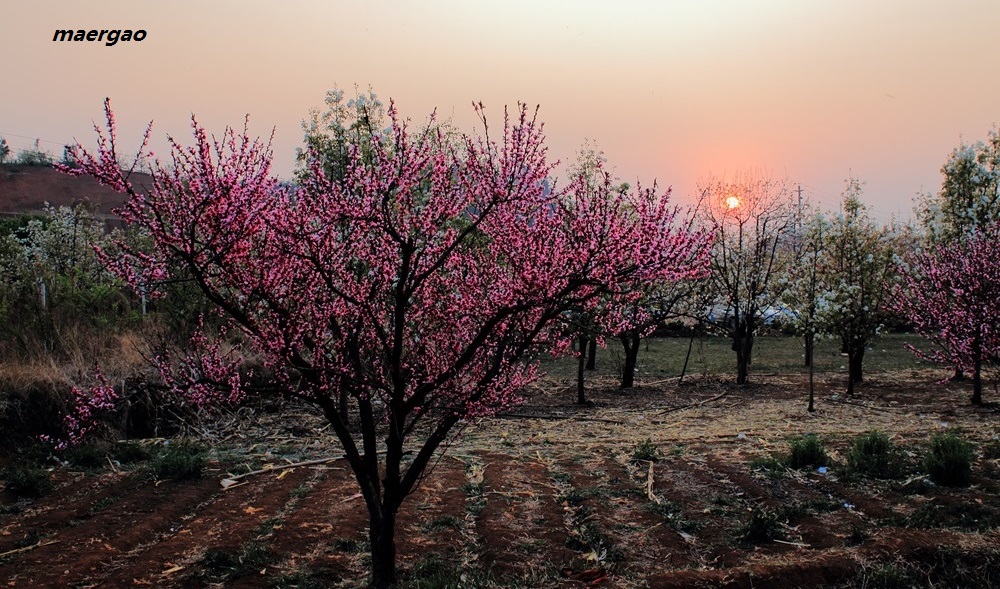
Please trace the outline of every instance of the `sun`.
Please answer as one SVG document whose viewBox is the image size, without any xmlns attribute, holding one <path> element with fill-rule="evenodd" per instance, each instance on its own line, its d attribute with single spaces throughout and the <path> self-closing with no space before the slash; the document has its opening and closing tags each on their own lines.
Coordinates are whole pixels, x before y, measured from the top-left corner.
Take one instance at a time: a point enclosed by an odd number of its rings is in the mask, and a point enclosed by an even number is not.
<svg viewBox="0 0 1000 589">
<path fill-rule="evenodd" d="M 736 196 L 728 196 L 724 201 L 726 206 L 731 210 L 739 207 L 740 203 L 740 199 Z"/>
</svg>

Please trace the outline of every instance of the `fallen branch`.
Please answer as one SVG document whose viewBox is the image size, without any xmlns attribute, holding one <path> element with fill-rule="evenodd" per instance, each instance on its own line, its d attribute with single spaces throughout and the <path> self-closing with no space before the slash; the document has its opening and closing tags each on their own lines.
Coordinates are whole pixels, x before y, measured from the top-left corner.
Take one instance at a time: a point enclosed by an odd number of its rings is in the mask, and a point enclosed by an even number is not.
<svg viewBox="0 0 1000 589">
<path fill-rule="evenodd" d="M 340 459 L 341 456 L 310 460 L 296 463 L 280 465 L 275 465 L 222 479 L 220 483 L 224 489 L 228 489 L 236 485 L 243 479 L 253 475 L 289 469 L 297 467 L 328 463 Z"/>
<path fill-rule="evenodd" d="M 0 554 L 0 559 L 10 555 L 26 552 L 36 548 L 51 545 L 59 542 L 59 540 L 52 540 L 54 541 L 42 542 L 40 541 L 32 545 L 20 548 L 7 551 Z"/>
<path fill-rule="evenodd" d="M 662 415 L 686 409 L 703 405 L 721 398 L 728 394 L 728 390 L 723 392 L 711 398 L 677 407 L 671 408 L 657 413 L 657 415 Z"/>
<path fill-rule="evenodd" d="M 811 546 L 805 543 L 786 541 L 775 539 L 774 542 L 793 546 L 805 548 L 809 548 Z"/>
<path fill-rule="evenodd" d="M 650 460 L 649 465 L 646 487 L 648 499 L 655 502 L 657 504 L 661 504 L 660 499 L 653 493 L 654 473 L 654 461 Z"/>
</svg>

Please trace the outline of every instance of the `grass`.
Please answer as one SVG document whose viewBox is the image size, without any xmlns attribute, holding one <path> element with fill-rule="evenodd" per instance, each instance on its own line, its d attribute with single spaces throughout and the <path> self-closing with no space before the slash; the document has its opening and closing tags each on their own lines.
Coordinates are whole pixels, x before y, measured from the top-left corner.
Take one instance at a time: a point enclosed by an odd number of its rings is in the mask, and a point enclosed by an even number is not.
<svg viewBox="0 0 1000 589">
<path fill-rule="evenodd" d="M 43 469 L 26 466 L 12 466 L 3 470 L 0 476 L 5 484 L 6 491 L 16 497 L 23 498 L 39 498 L 49 493 L 53 488 L 49 473 Z"/>
<path fill-rule="evenodd" d="M 790 442 L 790 453 L 788 459 L 788 466 L 794 469 L 800 469 L 806 467 L 818 467 L 827 465 L 828 461 L 828 457 L 825 451 L 822 441 L 814 434 L 808 434 L 803 437 L 794 438 Z"/>
<path fill-rule="evenodd" d="M 755 338 L 751 370 L 751 380 L 754 373 L 805 374 L 803 342 L 801 338 L 781 335 L 766 335 Z M 651 380 L 673 377 L 680 374 L 688 348 L 688 337 L 661 337 L 642 340 L 638 361 L 637 383 L 641 385 L 644 379 Z M 905 342 L 923 348 L 928 344 L 913 334 L 887 334 L 874 342 L 872 349 L 866 352 L 864 370 L 870 372 L 927 368 L 927 363 L 920 363 L 904 346 Z M 694 340 L 687 371 L 689 375 L 706 374 L 710 375 L 735 376 L 735 355 L 731 348 L 732 342 L 729 338 L 718 336 L 705 336 Z M 824 339 L 817 342 L 814 354 L 814 368 L 817 373 L 846 372 L 847 358 L 841 355 L 839 342 L 832 339 Z M 576 358 L 561 358 L 543 362 L 542 368 L 553 377 L 575 379 Z M 612 354 L 620 353 L 620 342 L 609 340 L 607 349 L 597 349 L 597 374 L 614 374 Z"/>
<path fill-rule="evenodd" d="M 168 445 L 162 453 L 154 459 L 152 466 L 153 472 L 158 479 L 186 480 L 201 478 L 205 462 L 205 450 L 200 445 L 186 441 L 180 441 Z"/>
<path fill-rule="evenodd" d="M 936 434 L 931 439 L 929 453 L 925 456 L 924 465 L 926 471 L 934 483 L 944 486 L 968 486 L 971 480 L 971 465 L 975 455 L 971 444 L 963 439 L 953 432 L 948 432 L 941 434 Z"/>
<path fill-rule="evenodd" d="M 895 444 L 893 444 L 888 435 L 877 430 L 871 430 L 854 438 L 847 456 L 848 467 L 851 471 L 860 475 L 875 478 L 889 479 L 899 477 L 903 471 L 901 454 Z"/>
</svg>

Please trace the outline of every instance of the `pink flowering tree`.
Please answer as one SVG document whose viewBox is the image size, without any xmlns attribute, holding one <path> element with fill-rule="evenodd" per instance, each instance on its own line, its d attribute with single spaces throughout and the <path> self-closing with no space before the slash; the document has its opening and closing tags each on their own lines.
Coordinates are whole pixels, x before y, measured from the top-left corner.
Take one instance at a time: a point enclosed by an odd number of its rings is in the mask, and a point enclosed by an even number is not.
<svg viewBox="0 0 1000 589">
<path fill-rule="evenodd" d="M 937 346 L 934 351 L 922 351 L 909 346 L 916 355 L 929 361 L 950 365 L 973 375 L 972 404 L 982 405 L 982 369 L 984 364 L 1000 358 L 1000 317 L 997 306 L 1000 296 L 1000 230 L 995 226 L 987 231 L 976 231 L 964 240 L 958 239 L 931 246 L 910 257 L 900 269 L 901 283 L 896 290 L 893 308 L 913 324 L 915 331 Z"/>
<path fill-rule="evenodd" d="M 646 280 L 701 272 L 686 254 L 701 238 L 683 230 L 665 231 L 674 213 L 664 197 L 643 191 L 592 196 L 574 184 L 553 190 L 541 125 L 523 106 L 494 137 L 482 116 L 484 132 L 455 146 L 432 129 L 414 133 L 389 105 L 390 137 L 351 145 L 342 180 L 328 180 L 317 158 L 301 187 L 281 186 L 272 175 L 270 146 L 233 131 L 213 139 L 194 121 L 194 145 L 173 144 L 170 165 L 152 165 L 153 185 L 140 192 L 118 167 L 114 117 L 106 103 L 108 124 L 94 153 L 75 146 L 76 170 L 129 195 L 120 216 L 148 232 L 156 246 L 152 255 L 123 248 L 106 263 L 132 287 L 153 290 L 176 267 L 184 267 L 226 323 L 271 372 L 282 393 L 313 404 L 332 424 L 368 507 L 374 587 L 391 587 L 396 580 L 394 531 L 400 502 L 416 487 L 434 455 L 464 421 L 516 405 L 519 391 L 536 376 L 538 356 L 568 347 L 559 322 L 570 309 L 587 309 L 624 280 Z M 207 404 L 242 387 L 230 355 L 202 361 L 220 374 L 191 373 L 173 383 L 217 381 L 222 392 L 214 396 L 201 388 L 190 400 Z M 338 395 L 348 390 L 353 409 L 349 421 L 339 414 Z"/>
</svg>

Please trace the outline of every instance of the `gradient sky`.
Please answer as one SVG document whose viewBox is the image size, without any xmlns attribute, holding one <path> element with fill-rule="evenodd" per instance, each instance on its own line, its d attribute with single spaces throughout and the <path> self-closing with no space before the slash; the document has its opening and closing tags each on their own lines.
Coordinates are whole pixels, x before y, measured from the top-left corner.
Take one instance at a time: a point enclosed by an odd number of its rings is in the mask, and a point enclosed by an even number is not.
<svg viewBox="0 0 1000 589">
<path fill-rule="evenodd" d="M 914 194 L 939 189 L 941 164 L 960 140 L 979 141 L 1000 118 L 1000 80 L 996 43 L 1000 4 L 995 0 L 842 0 L 838 2 L 791 0 L 632 0 L 384 1 L 297 0 L 161 0 L 6 0 L 0 8 L 0 132 L 14 148 L 28 147 L 36 137 L 57 156 L 74 137 L 89 146 L 104 96 L 112 97 L 124 145 L 134 147 L 147 121 L 154 119 L 155 149 L 166 134 L 187 140 L 190 113 L 215 132 L 251 116 L 252 131 L 265 136 L 275 127 L 275 171 L 283 177 L 291 176 L 295 149 L 302 141 L 301 121 L 331 87 L 371 86 L 383 99 L 394 98 L 402 113 L 422 122 L 433 108 L 465 131 L 475 130 L 471 102 L 482 100 L 498 124 L 504 105 L 540 104 L 551 154 L 567 163 L 586 138 L 594 139 L 624 180 L 672 186 L 680 203 L 693 196 L 699 179 L 757 169 L 802 185 L 804 197 L 833 210 L 849 173 L 866 181 L 864 197 L 879 218 L 910 215 Z M 148 36 L 142 43 L 53 43 L 53 31 L 63 29 L 146 29 Z"/>
</svg>

